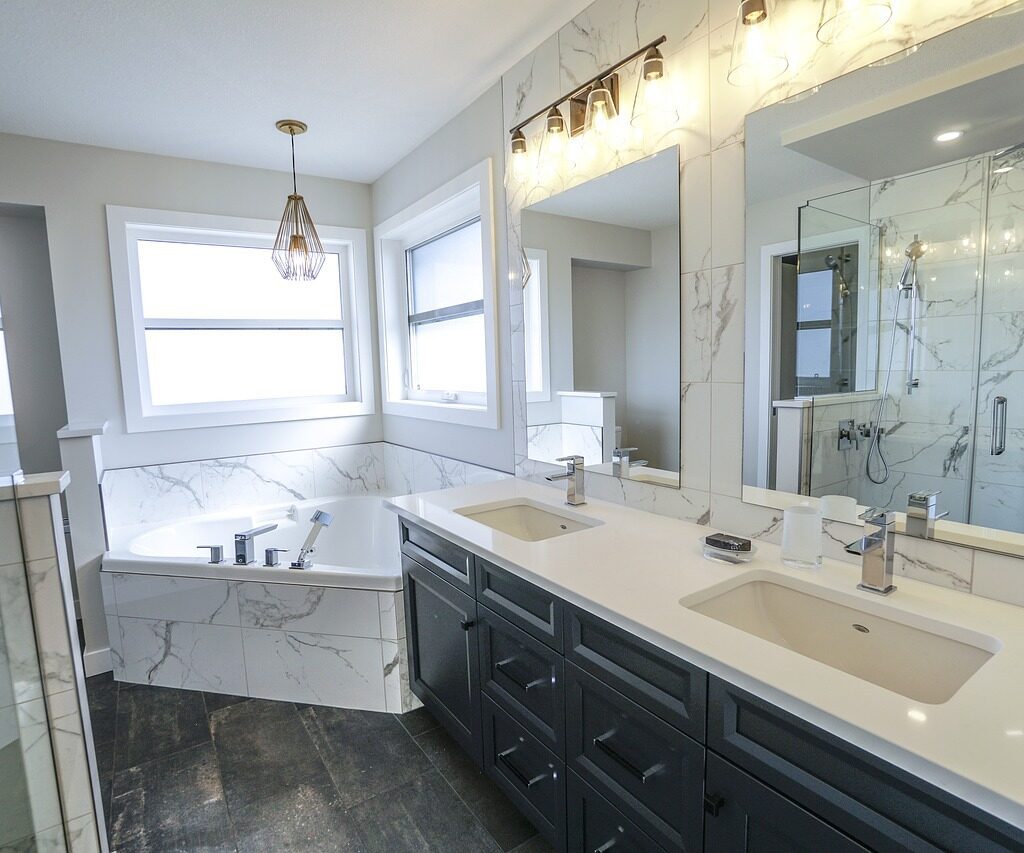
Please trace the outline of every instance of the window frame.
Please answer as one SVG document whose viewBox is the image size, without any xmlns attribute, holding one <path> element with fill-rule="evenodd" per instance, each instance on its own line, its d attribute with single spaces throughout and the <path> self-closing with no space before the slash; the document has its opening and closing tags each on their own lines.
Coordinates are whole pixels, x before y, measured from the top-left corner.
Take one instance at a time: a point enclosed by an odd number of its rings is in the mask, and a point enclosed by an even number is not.
<svg viewBox="0 0 1024 853">
<path fill-rule="evenodd" d="M 540 326 L 541 362 L 539 369 L 541 373 L 541 390 L 530 390 L 529 379 L 526 375 L 528 359 L 524 365 L 524 379 L 528 403 L 550 402 L 552 398 L 551 385 L 550 352 L 550 308 L 548 300 L 548 251 L 543 249 L 526 248 L 524 251 L 528 262 L 537 261 L 538 274 L 536 283 L 540 308 L 540 315 L 538 319 Z M 527 336 L 527 299 L 524 293 L 523 305 L 524 315 L 524 341 Z M 526 290 L 535 284 L 532 276 L 525 286 Z"/>
<path fill-rule="evenodd" d="M 137 243 L 145 241 L 266 248 L 272 248 L 278 225 L 276 221 L 132 208 L 108 205 L 106 211 L 126 432 L 138 432 L 302 420 L 372 414 L 375 406 L 372 348 L 369 338 L 370 316 L 365 232 L 361 229 L 321 226 L 317 229 L 326 250 L 339 255 L 341 298 L 341 321 L 298 320 L 176 319 L 147 320 L 143 315 Z M 247 329 L 338 328 L 342 330 L 347 392 L 343 395 L 306 396 L 156 405 L 151 401 L 145 332 L 154 328 L 191 329 L 234 327 Z"/>
<path fill-rule="evenodd" d="M 499 400 L 497 350 L 496 264 L 492 161 L 488 158 L 374 227 L 383 413 L 495 429 L 499 428 Z M 484 394 L 460 392 L 457 400 L 446 399 L 444 390 L 419 391 L 412 387 L 412 348 L 410 320 L 410 251 L 476 220 L 480 220 L 483 280 L 482 299 L 483 305 L 486 390 Z"/>
</svg>

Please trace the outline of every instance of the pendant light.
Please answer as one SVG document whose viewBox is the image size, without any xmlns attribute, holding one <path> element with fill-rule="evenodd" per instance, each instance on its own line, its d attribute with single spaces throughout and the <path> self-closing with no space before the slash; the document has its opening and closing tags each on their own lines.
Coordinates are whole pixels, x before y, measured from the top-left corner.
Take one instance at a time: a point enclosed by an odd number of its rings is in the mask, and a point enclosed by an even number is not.
<svg viewBox="0 0 1024 853">
<path fill-rule="evenodd" d="M 679 114 L 673 101 L 671 88 L 667 77 L 664 56 L 657 47 L 652 47 L 645 53 L 641 65 L 641 78 L 638 85 L 631 122 L 633 126 L 649 131 L 662 132 L 675 126 L 679 119 Z"/>
<path fill-rule="evenodd" d="M 744 0 L 740 3 L 736 20 L 730 65 L 727 77 L 729 83 L 736 86 L 746 86 L 764 83 L 783 74 L 789 67 L 788 59 L 780 47 L 775 33 L 773 20 L 774 4 L 771 0 Z"/>
<path fill-rule="evenodd" d="M 818 40 L 825 45 L 862 38 L 879 30 L 891 19 L 893 12 L 891 0 L 823 0 L 817 33 Z"/>
<path fill-rule="evenodd" d="M 614 97 L 610 87 L 607 82 L 602 80 L 594 83 L 587 96 L 586 109 L 584 124 L 585 129 L 602 135 L 608 131 L 612 123 L 616 120 L 618 113 Z"/>
<path fill-rule="evenodd" d="M 289 134 L 291 141 L 293 192 L 288 197 L 273 249 L 272 258 L 283 279 L 291 281 L 308 281 L 316 278 L 325 262 L 325 253 L 304 200 L 297 192 L 294 137 L 307 131 L 307 124 L 291 118 L 276 122 L 278 131 Z"/>
</svg>

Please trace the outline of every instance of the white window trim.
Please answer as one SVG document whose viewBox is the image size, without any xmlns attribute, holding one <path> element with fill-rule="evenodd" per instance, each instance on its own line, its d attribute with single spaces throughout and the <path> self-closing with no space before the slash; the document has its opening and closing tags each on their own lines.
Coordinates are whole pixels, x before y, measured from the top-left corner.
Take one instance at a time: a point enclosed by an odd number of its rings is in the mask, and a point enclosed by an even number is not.
<svg viewBox="0 0 1024 853">
<path fill-rule="evenodd" d="M 115 315 L 127 432 L 137 432 L 301 420 L 372 414 L 375 409 L 372 342 L 370 332 L 370 307 L 365 230 L 318 225 L 318 232 L 326 250 L 339 253 L 343 283 L 342 313 L 346 342 L 346 397 L 311 397 L 231 401 L 154 407 L 150 401 L 136 240 L 162 234 L 162 239 L 188 237 L 192 243 L 210 242 L 211 232 L 240 246 L 272 247 L 279 223 L 275 221 L 124 207 L 106 206 Z"/>
<path fill-rule="evenodd" d="M 383 413 L 495 429 L 499 428 L 499 398 L 497 352 L 496 270 L 492 161 L 488 158 L 378 225 L 374 230 Z M 408 306 L 408 273 L 404 250 L 478 216 L 481 221 L 485 341 L 486 403 L 480 403 L 411 399 L 404 380 L 409 363 Z"/>
<path fill-rule="evenodd" d="M 539 301 L 541 308 L 540 324 L 541 350 L 541 389 L 532 391 L 527 387 L 527 402 L 550 402 L 551 397 L 550 349 L 549 326 L 550 309 L 548 299 L 548 271 L 547 250 L 526 248 L 525 253 L 527 260 L 534 260 L 538 262 L 539 274 L 535 283 L 532 279 L 526 284 L 526 288 L 537 286 L 539 293 Z M 525 306 L 524 308 L 524 332 L 525 330 Z"/>
</svg>

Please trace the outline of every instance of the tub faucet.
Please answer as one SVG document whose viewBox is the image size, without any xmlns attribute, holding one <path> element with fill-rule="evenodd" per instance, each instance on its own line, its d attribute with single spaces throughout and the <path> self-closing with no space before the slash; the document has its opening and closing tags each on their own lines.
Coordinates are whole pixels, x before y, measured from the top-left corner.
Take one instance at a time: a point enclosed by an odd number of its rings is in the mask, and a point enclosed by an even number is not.
<svg viewBox="0 0 1024 853">
<path fill-rule="evenodd" d="M 865 536 L 846 546 L 846 552 L 862 556 L 862 577 L 858 589 L 883 595 L 889 595 L 897 588 L 892 584 L 895 549 L 895 512 L 876 508 L 871 508 L 859 516 L 865 523 Z"/>
<path fill-rule="evenodd" d="M 613 476 L 628 478 L 631 467 L 640 467 L 649 465 L 647 460 L 631 460 L 631 453 L 635 452 L 639 449 L 635 447 L 625 447 L 623 448 L 615 448 L 612 455 L 612 470 Z"/>
<path fill-rule="evenodd" d="M 311 568 L 313 564 L 309 556 L 315 549 L 315 543 L 323 528 L 330 526 L 334 518 L 330 513 L 320 510 L 316 510 L 310 520 L 313 525 L 304 542 L 295 560 L 290 563 L 290 569 L 306 569 Z"/>
<path fill-rule="evenodd" d="M 545 477 L 549 481 L 567 480 L 566 504 L 573 506 L 585 505 L 584 466 L 584 457 L 577 455 L 571 455 L 555 459 L 557 462 L 566 462 L 566 471 L 558 475 L 552 475 Z"/>
<path fill-rule="evenodd" d="M 235 549 L 235 565 L 247 565 L 255 562 L 254 541 L 256 536 L 275 530 L 279 526 L 276 524 L 266 524 L 234 535 Z"/>
</svg>

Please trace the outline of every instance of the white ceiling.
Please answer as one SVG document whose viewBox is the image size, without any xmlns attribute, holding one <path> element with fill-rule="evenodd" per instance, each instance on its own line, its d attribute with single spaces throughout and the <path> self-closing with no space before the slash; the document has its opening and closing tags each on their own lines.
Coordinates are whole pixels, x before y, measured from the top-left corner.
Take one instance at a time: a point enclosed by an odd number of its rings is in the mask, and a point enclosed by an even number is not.
<svg viewBox="0 0 1024 853">
<path fill-rule="evenodd" d="M 534 204 L 527 210 L 638 229 L 655 230 L 679 223 L 679 211 L 678 148 L 673 147 L 641 160 L 619 168 Z"/>
<path fill-rule="evenodd" d="M 265 168 L 288 168 L 288 142 L 273 126 L 277 118 L 294 117 L 308 122 L 311 131 L 297 140 L 298 168 L 304 173 L 371 182 L 491 86 L 512 65 L 589 4 L 591 0 L 520 0 L 499 4 L 451 0 L 165 0 L 3 0 L 0 24 L 0 132 Z"/>
</svg>

